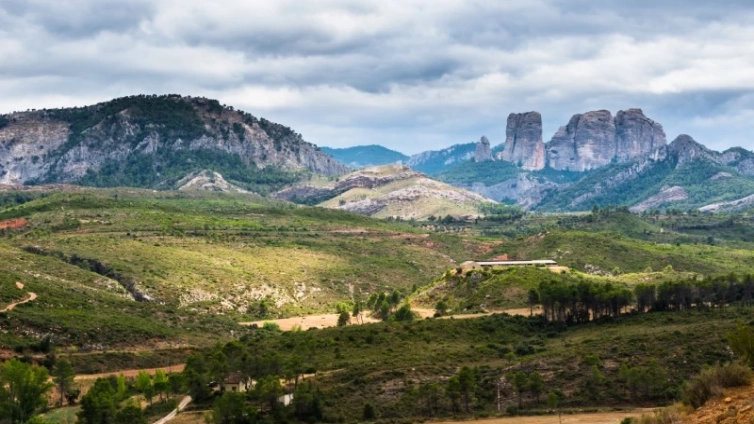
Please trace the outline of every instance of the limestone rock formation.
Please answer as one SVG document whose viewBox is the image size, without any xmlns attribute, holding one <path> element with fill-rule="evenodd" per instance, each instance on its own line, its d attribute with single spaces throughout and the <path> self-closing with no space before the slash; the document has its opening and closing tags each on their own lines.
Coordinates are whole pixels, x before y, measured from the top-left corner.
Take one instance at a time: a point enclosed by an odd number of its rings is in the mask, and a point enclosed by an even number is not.
<svg viewBox="0 0 754 424">
<path fill-rule="evenodd" d="M 666 144 L 666 136 L 662 126 L 658 123 L 646 117 L 641 109 L 635 108 L 624 111 L 619 111 L 615 118 L 616 138 L 616 158 L 620 162 L 646 154 Z"/>
<path fill-rule="evenodd" d="M 482 136 L 480 140 L 476 145 L 474 156 L 474 162 L 481 162 L 488 161 L 492 160 L 492 155 L 490 143 L 486 136 Z"/>
<path fill-rule="evenodd" d="M 575 171 L 581 172 L 603 166 L 609 163 L 615 155 L 616 147 L 615 137 L 616 131 L 613 117 L 608 110 L 600 110 L 574 115 L 566 127 L 561 127 L 548 144 L 547 148 L 548 164 L 552 169 Z"/>
<path fill-rule="evenodd" d="M 547 162 L 550 167 L 557 170 L 584 171 L 595 169 L 616 162 L 623 162 L 649 154 L 666 144 L 666 138 L 662 126 L 644 115 L 641 109 L 629 109 L 625 111 L 619 111 L 615 118 L 607 109 L 574 115 L 566 126 L 559 129 L 547 145 Z"/>
<path fill-rule="evenodd" d="M 526 170 L 539 170 L 544 168 L 545 164 L 545 150 L 542 138 L 542 118 L 540 113 L 536 112 L 528 112 L 526 113 L 511 113 L 507 120 L 505 149 L 498 155 L 498 159 L 510 162 L 517 165 Z"/>
</svg>

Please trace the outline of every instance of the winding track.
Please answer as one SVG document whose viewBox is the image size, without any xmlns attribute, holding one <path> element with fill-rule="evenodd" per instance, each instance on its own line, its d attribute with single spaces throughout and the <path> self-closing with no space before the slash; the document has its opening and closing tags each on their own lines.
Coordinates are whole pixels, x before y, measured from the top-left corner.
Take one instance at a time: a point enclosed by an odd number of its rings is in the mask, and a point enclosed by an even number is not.
<svg viewBox="0 0 754 424">
<path fill-rule="evenodd" d="M 13 303 L 10 304 L 0 311 L 0 313 L 5 312 L 7 312 L 13 310 L 16 306 L 33 301 L 37 298 L 37 294 L 32 292 L 28 292 L 29 296 L 25 299 L 24 300 Z"/>
</svg>

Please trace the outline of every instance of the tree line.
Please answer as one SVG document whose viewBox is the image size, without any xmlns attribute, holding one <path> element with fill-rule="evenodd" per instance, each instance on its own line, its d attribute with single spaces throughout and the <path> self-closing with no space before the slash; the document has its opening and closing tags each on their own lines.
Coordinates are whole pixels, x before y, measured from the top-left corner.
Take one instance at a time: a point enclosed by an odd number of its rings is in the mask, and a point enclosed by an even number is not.
<svg viewBox="0 0 754 424">
<path fill-rule="evenodd" d="M 637 284 L 633 289 L 612 283 L 595 282 L 583 279 L 576 282 L 551 279 L 541 282 L 537 288 L 530 289 L 528 298 L 531 306 L 541 303 L 544 317 L 547 321 L 570 324 L 583 323 L 607 317 L 615 317 L 627 312 L 644 313 L 652 311 L 721 308 L 734 304 L 750 305 L 754 304 L 754 275 L 749 274 L 741 276 L 733 274 L 723 276 L 666 281 L 657 284 L 645 283 Z"/>
</svg>

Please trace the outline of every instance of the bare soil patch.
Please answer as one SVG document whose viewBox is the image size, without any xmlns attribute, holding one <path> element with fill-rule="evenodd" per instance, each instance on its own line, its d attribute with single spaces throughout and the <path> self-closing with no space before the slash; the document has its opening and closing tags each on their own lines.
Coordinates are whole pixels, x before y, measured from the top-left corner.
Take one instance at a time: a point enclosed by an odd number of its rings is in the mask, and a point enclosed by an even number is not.
<svg viewBox="0 0 754 424">
<path fill-rule="evenodd" d="M 17 219 L 12 219 L 0 221 L 0 230 L 7 229 L 16 230 L 24 227 L 28 224 L 28 220 L 25 218 L 21 218 Z"/>
</svg>

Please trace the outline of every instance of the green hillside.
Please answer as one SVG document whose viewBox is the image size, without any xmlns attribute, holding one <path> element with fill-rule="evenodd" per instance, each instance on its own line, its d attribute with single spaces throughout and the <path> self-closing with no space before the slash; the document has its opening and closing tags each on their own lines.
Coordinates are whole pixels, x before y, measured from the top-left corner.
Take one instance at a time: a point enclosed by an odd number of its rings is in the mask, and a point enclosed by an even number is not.
<svg viewBox="0 0 754 424">
<path fill-rule="evenodd" d="M 7 235 L 0 240 L 0 269 L 3 280 L 0 301 L 8 303 L 21 298 L 30 290 L 40 297 L 8 314 L 6 324 L 28 329 L 0 335 L 2 345 L 33 340 L 35 331 L 50 331 L 63 342 L 82 343 L 87 340 L 127 344 L 136 340 L 228 337 L 238 320 L 330 311 L 336 302 L 366 295 L 375 290 L 409 289 L 424 284 L 454 265 L 455 260 L 467 260 L 470 253 L 450 247 L 455 243 L 428 244 L 424 235 L 408 225 L 384 222 L 357 214 L 318 208 L 306 208 L 253 196 L 118 189 L 103 190 L 73 188 L 69 191 L 34 192 L 36 196 L 19 196 L 23 203 L 0 210 L 0 221 L 22 218 L 29 221 L 22 229 L 0 231 Z M 17 280 L 28 286 L 22 291 L 12 286 Z M 140 327 L 139 331 L 126 330 L 128 326 Z M 109 332 L 107 322 L 115 326 Z M 70 320 L 56 321 L 70 315 Z"/>
</svg>

